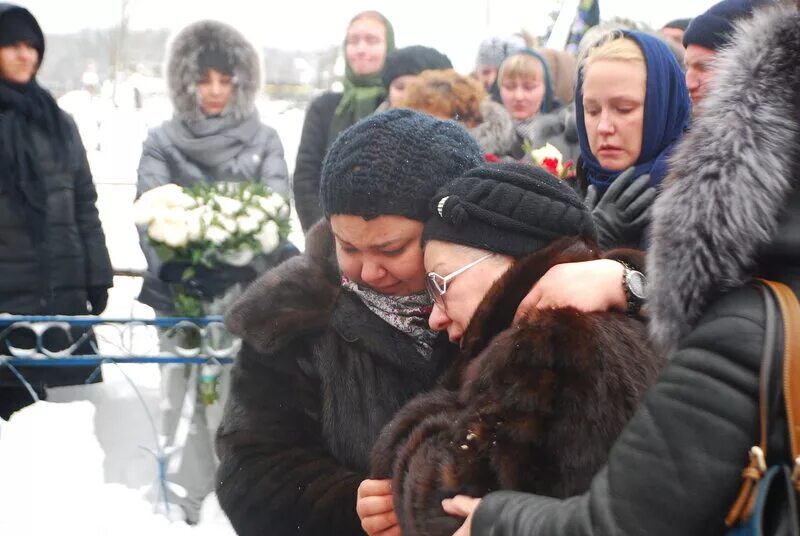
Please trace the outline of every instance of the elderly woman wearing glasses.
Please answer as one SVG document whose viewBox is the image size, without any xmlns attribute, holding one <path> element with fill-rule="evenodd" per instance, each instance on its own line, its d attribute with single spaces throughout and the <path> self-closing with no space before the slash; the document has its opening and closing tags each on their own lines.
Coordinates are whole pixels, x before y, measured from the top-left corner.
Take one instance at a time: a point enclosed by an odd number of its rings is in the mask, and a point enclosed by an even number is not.
<svg viewBox="0 0 800 536">
<path fill-rule="evenodd" d="M 604 464 L 610 446 L 635 409 L 640 398 L 660 370 L 662 361 L 648 345 L 645 325 L 637 315 L 618 312 L 583 313 L 571 308 L 541 311 L 514 324 L 515 311 L 533 284 L 555 264 L 598 259 L 591 215 L 571 188 L 543 170 L 520 164 L 501 164 L 478 167 L 440 189 L 431 204 L 435 214 L 425 225 L 423 236 L 427 288 L 435 304 L 429 319 L 431 328 L 445 332 L 460 349 L 444 375 L 443 387 L 412 400 L 384 430 L 372 453 L 375 478 L 393 477 L 394 504 L 403 534 L 451 535 L 462 522 L 443 513 L 441 500 L 458 494 L 480 496 L 497 489 L 523 490 L 556 497 L 570 497 L 586 490 L 596 470 Z M 638 252 L 617 250 L 609 256 L 635 263 Z M 627 267 L 629 281 L 639 276 Z"/>
</svg>

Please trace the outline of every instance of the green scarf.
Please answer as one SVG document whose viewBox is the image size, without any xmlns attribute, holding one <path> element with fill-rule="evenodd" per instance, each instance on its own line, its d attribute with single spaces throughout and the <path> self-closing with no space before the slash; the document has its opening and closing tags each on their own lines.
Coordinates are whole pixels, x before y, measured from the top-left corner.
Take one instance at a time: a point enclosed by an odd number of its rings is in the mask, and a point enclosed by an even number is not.
<svg viewBox="0 0 800 536">
<path fill-rule="evenodd" d="M 350 64 L 346 61 L 346 73 L 344 83 L 344 92 L 332 119 L 328 139 L 332 141 L 340 132 L 373 113 L 380 102 L 386 94 L 380 72 L 370 75 L 356 75 L 352 70 Z M 394 32 L 391 23 L 384 17 L 384 25 L 386 29 L 386 56 L 395 49 Z"/>
</svg>

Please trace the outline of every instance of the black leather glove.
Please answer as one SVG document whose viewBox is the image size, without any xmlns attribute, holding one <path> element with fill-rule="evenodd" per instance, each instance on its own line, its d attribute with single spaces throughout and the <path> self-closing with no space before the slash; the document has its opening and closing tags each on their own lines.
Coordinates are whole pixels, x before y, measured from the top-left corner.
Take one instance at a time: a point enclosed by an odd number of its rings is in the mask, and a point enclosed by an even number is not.
<svg viewBox="0 0 800 536">
<path fill-rule="evenodd" d="M 94 315 L 99 315 L 106 309 L 108 300 L 108 289 L 104 287 L 88 287 L 87 292 L 88 300 L 91 306 L 91 313 Z"/>
<path fill-rule="evenodd" d="M 645 229 L 650 221 L 652 206 L 657 194 L 656 188 L 650 187 L 650 176 L 646 174 L 633 180 L 633 168 L 629 168 L 617 177 L 600 200 L 595 185 L 589 187 L 585 203 L 591 212 L 597 233 L 599 246 L 604 250 L 623 247 L 640 249 Z"/>
<path fill-rule="evenodd" d="M 211 300 L 216 297 L 223 295 L 225 291 L 237 283 L 248 283 L 254 279 L 257 275 L 254 269 L 250 266 L 245 266 L 241 267 L 223 264 L 210 268 L 202 265 L 194 267 L 195 273 L 185 281 L 186 285 L 207 300 Z"/>
<path fill-rule="evenodd" d="M 187 268 L 189 268 L 190 264 L 186 262 L 177 262 L 169 261 L 163 263 L 159 269 L 158 278 L 163 281 L 170 283 L 179 283 L 183 281 L 183 276 Z"/>
</svg>

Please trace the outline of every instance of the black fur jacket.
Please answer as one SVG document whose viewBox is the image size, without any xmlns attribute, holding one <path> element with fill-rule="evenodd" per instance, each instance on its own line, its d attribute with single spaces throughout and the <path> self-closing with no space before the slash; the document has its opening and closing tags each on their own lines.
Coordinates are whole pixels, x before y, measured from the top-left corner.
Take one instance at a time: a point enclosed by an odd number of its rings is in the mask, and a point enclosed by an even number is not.
<svg viewBox="0 0 800 536">
<path fill-rule="evenodd" d="M 220 465 L 217 476 L 217 498 L 239 536 L 261 535 L 346 536 L 363 534 L 355 507 L 358 484 L 368 476 L 369 453 L 380 432 L 402 406 L 414 396 L 432 388 L 439 376 L 445 353 L 453 348 L 445 339 L 437 340 L 433 356 L 427 359 L 418 354 L 413 341 L 376 316 L 352 293 L 341 291 L 340 277 L 333 253 L 333 239 L 328 223 L 320 223 L 309 233 L 304 254 L 291 259 L 259 278 L 226 316 L 226 326 L 245 341 L 233 368 L 231 391 L 216 442 Z"/>
<path fill-rule="evenodd" d="M 639 319 L 615 312 L 582 314 L 572 309 L 545 311 L 512 326 L 516 309 L 533 284 L 554 264 L 595 259 L 597 255 L 583 242 L 573 239 L 558 242 L 514 264 L 485 296 L 463 338 L 461 351 L 444 377 L 442 388 L 413 399 L 384 430 L 372 453 L 372 477 L 393 479 L 395 508 L 404 535 L 452 535 L 461 521 L 442 512 L 441 499 L 459 494 L 480 497 L 499 489 L 527 491 L 557 497 L 566 497 L 585 492 L 596 470 L 604 464 L 609 448 L 637 406 L 642 395 L 657 376 L 663 362 L 648 345 L 646 325 Z M 619 251 L 613 256 L 638 265 L 633 255 Z"/>
</svg>

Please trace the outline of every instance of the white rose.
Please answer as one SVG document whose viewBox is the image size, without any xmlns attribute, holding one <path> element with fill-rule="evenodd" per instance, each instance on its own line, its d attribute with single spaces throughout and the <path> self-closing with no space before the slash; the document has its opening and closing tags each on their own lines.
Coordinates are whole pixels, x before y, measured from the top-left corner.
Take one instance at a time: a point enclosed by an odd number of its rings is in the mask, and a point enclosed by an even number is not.
<svg viewBox="0 0 800 536">
<path fill-rule="evenodd" d="M 273 194 L 267 197 L 258 197 L 258 203 L 265 212 L 274 217 L 286 217 L 288 214 L 288 205 L 283 197 L 277 194 Z"/>
<path fill-rule="evenodd" d="M 232 218 L 225 215 L 216 215 L 216 225 L 222 228 L 231 234 L 237 231 L 237 227 L 236 220 Z"/>
<path fill-rule="evenodd" d="M 214 196 L 214 200 L 219 207 L 220 211 L 225 215 L 232 216 L 239 212 L 242 208 L 242 203 L 235 199 L 228 197 L 220 195 Z"/>
<path fill-rule="evenodd" d="M 230 251 L 220 256 L 222 261 L 235 266 L 245 266 L 253 260 L 254 254 L 251 250 L 243 248 L 238 250 Z"/>
<path fill-rule="evenodd" d="M 267 219 L 267 215 L 264 211 L 254 207 L 248 207 L 245 212 L 247 216 L 255 220 L 260 224 Z"/>
<path fill-rule="evenodd" d="M 274 221 L 270 221 L 263 225 L 256 237 L 260 244 L 264 253 L 270 253 L 279 245 L 280 241 L 279 227 Z"/>
<path fill-rule="evenodd" d="M 198 207 L 186 212 L 185 218 L 189 241 L 198 241 L 202 236 L 202 232 L 203 228 L 205 211 L 204 207 Z"/>
<path fill-rule="evenodd" d="M 245 216 L 241 216 L 236 219 L 236 224 L 238 228 L 239 232 L 246 234 L 254 233 L 259 228 L 260 222 L 256 219 L 246 215 Z"/>
<path fill-rule="evenodd" d="M 206 230 L 205 237 L 214 244 L 218 246 L 221 245 L 230 238 L 230 233 L 224 229 L 216 225 L 213 225 Z"/>
<path fill-rule="evenodd" d="M 186 246 L 189 238 L 189 232 L 184 211 L 173 210 L 163 212 L 158 218 L 154 219 L 148 228 L 148 234 L 153 239 L 174 248 Z"/>
<path fill-rule="evenodd" d="M 534 161 L 540 164 L 546 159 L 555 159 L 559 163 L 559 167 L 562 162 L 563 155 L 561 153 L 558 149 L 549 143 L 548 142 L 545 146 L 538 149 L 532 151 L 531 155 Z"/>
</svg>

